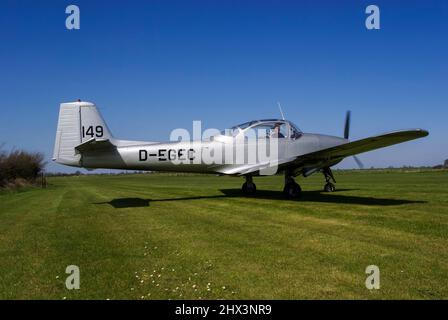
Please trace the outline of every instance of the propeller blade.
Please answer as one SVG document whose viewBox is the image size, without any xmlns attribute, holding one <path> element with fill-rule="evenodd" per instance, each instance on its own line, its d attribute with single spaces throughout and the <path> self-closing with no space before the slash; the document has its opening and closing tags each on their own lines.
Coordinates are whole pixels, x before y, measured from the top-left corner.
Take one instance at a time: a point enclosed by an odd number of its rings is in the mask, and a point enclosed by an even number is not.
<svg viewBox="0 0 448 320">
<path fill-rule="evenodd" d="M 360 159 L 356 156 L 353 156 L 354 159 L 360 169 L 364 169 L 364 165 Z"/>
<path fill-rule="evenodd" d="M 344 131 L 344 138 L 347 139 L 349 138 L 350 124 L 350 111 L 347 111 L 346 115 Z"/>
</svg>

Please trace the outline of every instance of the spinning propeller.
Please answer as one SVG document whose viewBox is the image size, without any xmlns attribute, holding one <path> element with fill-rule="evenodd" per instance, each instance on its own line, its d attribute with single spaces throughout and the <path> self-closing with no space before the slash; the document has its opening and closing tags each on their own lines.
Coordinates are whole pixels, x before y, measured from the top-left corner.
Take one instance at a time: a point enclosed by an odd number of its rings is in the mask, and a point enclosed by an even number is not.
<svg viewBox="0 0 448 320">
<path fill-rule="evenodd" d="M 351 112 L 349 111 L 347 111 L 345 121 L 344 133 L 344 137 L 345 139 L 349 139 L 350 125 L 350 118 Z M 359 168 L 363 170 L 364 166 L 360 159 L 355 155 L 353 157 Z"/>
</svg>

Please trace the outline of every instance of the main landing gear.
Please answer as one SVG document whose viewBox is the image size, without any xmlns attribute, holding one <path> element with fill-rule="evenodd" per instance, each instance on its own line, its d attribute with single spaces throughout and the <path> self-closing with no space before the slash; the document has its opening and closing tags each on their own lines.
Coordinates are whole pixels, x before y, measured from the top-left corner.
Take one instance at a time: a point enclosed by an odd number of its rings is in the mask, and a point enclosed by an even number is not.
<svg viewBox="0 0 448 320">
<path fill-rule="evenodd" d="M 242 190 L 245 195 L 251 195 L 255 194 L 256 190 L 256 186 L 253 182 L 252 176 L 248 175 L 249 176 L 245 176 L 246 181 L 242 186 Z"/>
<path fill-rule="evenodd" d="M 296 183 L 293 176 L 288 174 L 285 174 L 285 185 L 283 191 L 283 193 L 287 199 L 295 199 L 300 197 L 301 193 L 301 189 L 300 185 Z M 249 176 L 245 176 L 246 181 L 245 182 L 242 186 L 242 190 L 244 194 L 248 196 L 253 195 L 255 194 L 256 190 L 256 186 L 251 176 L 247 175 Z"/>
<path fill-rule="evenodd" d="M 295 199 L 300 197 L 301 193 L 301 189 L 300 185 L 296 183 L 293 176 L 286 174 L 285 175 L 285 185 L 283 190 L 283 194 L 288 198 L 291 199 Z"/>
<path fill-rule="evenodd" d="M 325 177 L 326 183 L 324 187 L 324 191 L 327 192 L 333 192 L 336 190 L 335 185 L 331 182 L 332 180 L 335 184 L 336 182 L 332 173 L 331 169 L 329 167 L 322 169 L 322 173 L 323 173 Z"/>
</svg>

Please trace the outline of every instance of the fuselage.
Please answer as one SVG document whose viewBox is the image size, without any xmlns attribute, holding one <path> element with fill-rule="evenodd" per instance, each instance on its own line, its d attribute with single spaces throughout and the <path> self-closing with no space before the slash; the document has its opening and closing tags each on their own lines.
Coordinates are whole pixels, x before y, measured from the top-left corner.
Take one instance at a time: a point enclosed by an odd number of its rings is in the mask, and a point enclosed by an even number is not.
<svg viewBox="0 0 448 320">
<path fill-rule="evenodd" d="M 205 141 L 167 142 L 138 142 L 126 143 L 119 140 L 114 141 L 118 148 L 112 152 L 97 152 L 83 156 L 81 166 L 89 168 L 105 168 L 135 170 L 187 172 L 214 173 L 222 173 L 243 166 L 261 163 L 263 159 L 257 157 L 250 162 L 247 155 L 256 150 L 261 140 L 247 141 L 238 141 L 237 137 L 230 137 L 221 135 Z M 319 134 L 303 133 L 298 137 L 294 139 L 287 137 L 277 139 L 277 155 L 276 159 L 279 163 L 306 154 L 342 144 L 347 143 L 348 139 Z M 243 150 L 245 158 L 238 161 L 237 156 L 238 150 Z"/>
<path fill-rule="evenodd" d="M 238 125 L 208 138 L 195 141 L 180 137 L 179 141 L 161 142 L 129 141 L 114 138 L 95 105 L 88 102 L 61 103 L 53 160 L 65 165 L 94 169 L 98 168 L 109 169 L 211 173 L 237 175 L 273 174 L 282 169 L 282 165 L 295 161 L 298 157 L 349 142 L 347 139 L 319 134 L 302 133 L 291 121 L 277 119 L 255 120 Z M 300 174 L 302 169 L 294 165 L 294 175 Z"/>
</svg>

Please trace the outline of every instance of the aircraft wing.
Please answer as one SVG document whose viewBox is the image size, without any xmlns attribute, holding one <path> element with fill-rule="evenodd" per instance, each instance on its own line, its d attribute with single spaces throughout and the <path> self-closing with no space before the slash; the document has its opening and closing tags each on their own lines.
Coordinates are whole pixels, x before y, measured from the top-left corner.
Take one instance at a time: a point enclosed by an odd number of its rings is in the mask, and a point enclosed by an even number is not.
<svg viewBox="0 0 448 320">
<path fill-rule="evenodd" d="M 358 154 L 389 146 L 411 140 L 427 136 L 428 132 L 421 129 L 413 129 L 409 130 L 401 130 L 370 137 L 363 139 L 320 150 L 297 157 L 294 161 L 290 162 L 287 166 L 298 167 L 318 168 L 318 169 L 336 164 L 344 158 Z"/>
<path fill-rule="evenodd" d="M 80 144 L 75 147 L 76 153 L 81 154 L 88 152 L 99 151 L 106 151 L 115 149 L 117 147 L 108 139 L 100 139 L 92 138 Z"/>
<path fill-rule="evenodd" d="M 411 140 L 427 136 L 428 132 L 421 129 L 411 129 L 392 132 L 346 143 L 336 146 L 320 150 L 284 160 L 280 162 L 275 163 L 280 171 L 285 169 L 292 170 L 298 174 L 305 171 L 314 172 L 322 168 L 331 166 L 336 164 L 344 158 L 358 154 L 389 146 Z M 241 175 L 259 173 L 260 169 L 264 169 L 272 164 L 264 163 L 266 164 L 248 165 L 231 169 L 225 169 L 220 172 L 224 174 Z"/>
</svg>

